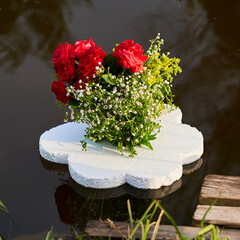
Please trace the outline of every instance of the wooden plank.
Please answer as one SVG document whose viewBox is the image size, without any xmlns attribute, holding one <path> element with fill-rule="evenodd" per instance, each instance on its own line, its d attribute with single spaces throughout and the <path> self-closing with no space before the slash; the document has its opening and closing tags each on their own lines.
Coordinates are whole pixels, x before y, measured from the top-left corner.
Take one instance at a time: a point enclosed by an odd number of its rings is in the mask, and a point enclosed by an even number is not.
<svg viewBox="0 0 240 240">
<path fill-rule="evenodd" d="M 90 220 L 87 224 L 85 228 L 85 232 L 91 237 L 104 237 L 119 238 L 123 238 L 128 236 L 128 230 L 129 226 L 128 223 L 120 222 L 114 222 L 111 224 L 109 224 L 105 222 L 94 220 Z M 176 232 L 174 227 L 169 225 L 160 225 L 156 239 L 161 240 L 171 240 L 176 239 Z M 197 234 L 201 229 L 198 227 L 179 226 L 179 228 L 183 236 L 187 236 L 191 239 L 197 235 Z M 230 237 L 231 240 L 239 240 L 240 238 L 240 230 L 232 229 L 222 229 L 220 232 L 220 236 L 223 237 Z M 136 239 L 141 237 L 141 228 L 139 228 L 135 235 Z M 152 236 L 154 227 L 151 227 L 148 234 L 148 238 L 149 240 Z"/>
<path fill-rule="evenodd" d="M 204 180 L 200 196 L 200 204 L 209 205 L 217 198 L 219 197 L 219 199 L 215 205 L 230 206 L 236 206 L 240 207 L 240 177 L 234 176 L 212 175 L 207 175 Z"/>
<path fill-rule="evenodd" d="M 217 225 L 223 225 L 229 227 L 240 228 L 240 207 L 219 206 L 218 206 L 213 206 L 209 212 L 208 213 L 205 219 L 205 223 L 209 224 L 211 223 Z M 209 207 L 208 205 L 198 205 L 193 217 L 194 223 L 198 226 L 203 217 L 205 213 Z"/>
</svg>

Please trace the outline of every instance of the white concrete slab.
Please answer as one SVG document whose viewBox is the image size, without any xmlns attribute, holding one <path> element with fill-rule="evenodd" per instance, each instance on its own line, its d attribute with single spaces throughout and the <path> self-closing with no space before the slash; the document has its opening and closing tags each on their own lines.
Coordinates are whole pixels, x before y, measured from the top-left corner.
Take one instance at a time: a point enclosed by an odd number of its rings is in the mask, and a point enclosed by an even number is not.
<svg viewBox="0 0 240 240">
<path fill-rule="evenodd" d="M 203 152 L 203 136 L 197 129 L 181 123 L 182 115 L 180 108 L 173 111 L 165 114 L 161 118 L 161 130 L 156 139 L 151 142 L 154 149 L 153 151 L 143 147 L 137 147 L 138 155 L 133 158 L 129 158 L 127 152 L 121 155 L 115 146 L 106 141 L 102 141 L 98 143 L 94 143 L 88 139 L 87 151 L 82 151 L 80 140 L 84 139 L 84 131 L 88 125 L 70 122 L 65 124 L 60 125 L 45 132 L 40 136 L 39 147 L 41 156 L 47 160 L 58 163 L 63 163 L 68 164 L 70 173 L 73 179 L 78 183 L 86 187 L 97 188 L 111 188 L 119 186 L 127 182 L 129 184 L 137 188 L 146 189 L 157 189 L 161 187 L 170 185 L 175 181 L 181 178 L 182 174 L 182 165 L 193 162 L 200 158 Z"/>
</svg>

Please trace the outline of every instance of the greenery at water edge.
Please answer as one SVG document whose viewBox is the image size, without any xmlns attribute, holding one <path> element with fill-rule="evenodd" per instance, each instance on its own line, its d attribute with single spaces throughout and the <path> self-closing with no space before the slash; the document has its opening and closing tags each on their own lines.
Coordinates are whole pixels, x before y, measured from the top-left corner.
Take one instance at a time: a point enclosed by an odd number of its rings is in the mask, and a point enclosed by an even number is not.
<svg viewBox="0 0 240 240">
<path fill-rule="evenodd" d="M 157 235 L 163 213 L 167 217 L 175 229 L 177 233 L 176 238 L 178 240 L 190 240 L 189 236 L 183 236 L 176 223 L 174 220 L 158 201 L 154 200 L 149 206 L 145 212 L 139 220 L 134 221 L 132 217 L 132 213 L 130 201 L 128 200 L 127 204 L 130 224 L 130 232 L 128 237 L 123 235 L 123 238 L 129 240 L 135 240 L 134 236 L 139 227 L 141 227 L 142 232 L 141 236 L 141 240 L 146 240 L 150 227 L 155 226 L 151 239 L 151 240 L 155 240 Z M 210 206 L 204 215 L 201 224 L 201 229 L 197 235 L 192 239 L 197 240 L 206 240 L 205 235 L 211 232 L 211 240 L 220 240 L 219 235 L 220 231 L 218 227 L 211 224 L 205 227 L 204 226 L 205 219 L 208 213 L 212 207 L 218 199 L 216 199 Z M 49 232 L 48 232 L 45 240 L 54 240 L 53 226 Z M 5 211 L 3 212 L 9 213 L 9 211 L 0 199 L 0 210 Z M 152 221 L 152 219 L 158 209 L 162 210 L 161 211 L 156 222 Z M 83 239 L 88 235 L 84 234 L 82 235 L 76 235 L 76 239 Z M 228 236 L 227 238 L 221 238 L 221 240 L 229 240 Z M 1 236 L 0 235 L 0 240 L 3 240 Z M 134 223 L 136 224 L 134 228 Z M 7 237 L 10 239 L 10 236 Z M 11 224 L 10 227 L 11 230 Z"/>
</svg>

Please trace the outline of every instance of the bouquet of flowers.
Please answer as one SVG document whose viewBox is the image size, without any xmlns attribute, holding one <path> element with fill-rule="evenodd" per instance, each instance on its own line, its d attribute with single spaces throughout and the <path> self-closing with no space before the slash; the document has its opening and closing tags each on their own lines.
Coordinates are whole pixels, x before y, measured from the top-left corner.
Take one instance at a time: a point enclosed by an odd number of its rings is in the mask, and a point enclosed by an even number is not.
<svg viewBox="0 0 240 240">
<path fill-rule="evenodd" d="M 100 141 L 105 139 L 117 146 L 120 151 L 124 149 L 130 152 L 130 157 L 136 154 L 135 146 L 145 145 L 152 149 L 150 141 L 156 138 L 156 135 L 160 128 L 160 117 L 164 110 L 166 105 L 170 106 L 170 110 L 174 108 L 172 91 L 171 91 L 173 76 L 181 71 L 178 58 L 171 58 L 169 53 L 165 54 L 161 52 L 161 46 L 164 42 L 158 33 L 156 38 L 150 41 L 150 46 L 148 50 L 145 54 L 141 46 L 132 40 L 127 40 L 117 45 L 108 56 L 99 45 L 99 47 L 94 43 L 92 38 L 89 40 L 78 41 L 73 45 L 65 43 L 65 45 L 59 44 L 53 55 L 53 66 L 57 73 L 54 77 L 57 79 L 52 82 L 52 92 L 54 92 L 60 106 L 64 105 L 68 107 L 66 114 L 65 121 L 72 120 L 80 123 L 83 122 L 88 124 L 84 141 L 82 141 L 82 146 L 86 151 L 86 139 L 88 138 L 94 141 Z"/>
</svg>

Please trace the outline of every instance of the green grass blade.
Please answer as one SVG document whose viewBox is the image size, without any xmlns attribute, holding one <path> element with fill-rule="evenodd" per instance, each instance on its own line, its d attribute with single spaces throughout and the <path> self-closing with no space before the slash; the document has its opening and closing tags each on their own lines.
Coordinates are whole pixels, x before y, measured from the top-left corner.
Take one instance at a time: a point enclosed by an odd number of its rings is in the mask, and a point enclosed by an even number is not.
<svg viewBox="0 0 240 240">
<path fill-rule="evenodd" d="M 141 221 L 140 224 L 142 233 L 141 236 L 141 240 L 145 239 L 143 238 L 144 234 L 144 225 Z"/>
<path fill-rule="evenodd" d="M 155 206 L 150 218 L 149 218 L 151 222 L 152 220 L 153 215 L 154 216 L 156 211 L 158 208 L 158 206 L 156 204 Z"/>
<path fill-rule="evenodd" d="M 159 202 L 155 202 L 157 203 L 159 208 L 162 210 L 163 210 L 164 213 L 176 230 L 176 231 L 179 236 L 181 240 L 185 240 L 186 238 L 183 237 L 178 227 L 177 226 L 176 222 L 174 220 L 163 207 Z"/>
<path fill-rule="evenodd" d="M 140 224 L 140 222 L 141 224 L 144 218 L 145 220 L 145 217 L 156 203 L 157 203 L 156 200 L 154 200 L 147 209 L 143 215 L 140 220 L 135 227 L 131 233 L 129 239 L 132 239 L 133 236 L 137 230 Z"/>
<path fill-rule="evenodd" d="M 149 227 L 150 223 L 149 218 L 146 222 L 145 228 L 144 231 L 143 240 L 147 239 L 147 235 L 150 225 Z"/>
<path fill-rule="evenodd" d="M 206 227 L 201 229 L 198 233 L 197 236 L 201 236 L 204 235 L 210 231 L 214 230 L 212 229 L 215 228 L 213 224 L 211 224 L 207 226 Z"/>
<path fill-rule="evenodd" d="M 134 231 L 133 230 L 133 222 L 132 213 L 131 206 L 129 198 L 127 201 L 127 205 L 129 217 L 130 223 L 130 232 Z M 134 237 L 133 239 L 135 239 Z"/>
<path fill-rule="evenodd" d="M 0 199 L 0 210 L 4 211 L 8 213 L 9 213 L 8 209 L 7 208 Z"/>
<path fill-rule="evenodd" d="M 52 226 L 50 231 L 48 232 L 45 240 L 52 240 L 53 238 L 53 226 Z"/>
<path fill-rule="evenodd" d="M 218 200 L 220 198 L 216 198 L 213 202 L 209 207 L 205 213 L 201 221 L 201 228 L 203 228 L 205 220 L 206 217 L 208 213 L 211 209 L 214 204 L 215 206 L 215 204 Z"/>
<path fill-rule="evenodd" d="M 86 233 L 84 233 L 75 237 L 77 240 L 82 240 L 87 239 L 85 238 L 89 235 Z"/>
</svg>

